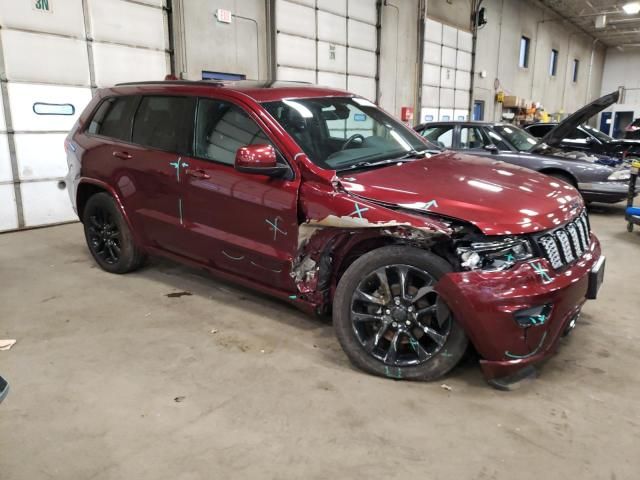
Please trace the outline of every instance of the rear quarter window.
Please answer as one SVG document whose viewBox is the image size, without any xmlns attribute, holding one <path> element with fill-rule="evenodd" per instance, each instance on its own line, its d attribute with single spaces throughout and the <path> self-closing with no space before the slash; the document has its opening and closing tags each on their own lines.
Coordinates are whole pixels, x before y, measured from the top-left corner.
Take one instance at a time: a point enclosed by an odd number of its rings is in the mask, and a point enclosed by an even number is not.
<svg viewBox="0 0 640 480">
<path fill-rule="evenodd" d="M 101 103 L 92 118 L 87 129 L 88 133 L 102 136 L 125 141 L 130 141 L 133 115 L 139 100 L 138 96 L 109 97 Z"/>
</svg>

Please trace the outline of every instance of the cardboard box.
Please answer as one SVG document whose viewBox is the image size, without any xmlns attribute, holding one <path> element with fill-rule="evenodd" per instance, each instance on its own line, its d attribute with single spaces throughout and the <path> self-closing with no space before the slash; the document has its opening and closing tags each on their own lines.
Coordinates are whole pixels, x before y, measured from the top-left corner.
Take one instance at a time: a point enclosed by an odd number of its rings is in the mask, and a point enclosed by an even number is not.
<svg viewBox="0 0 640 480">
<path fill-rule="evenodd" d="M 521 101 L 520 97 L 516 96 L 506 95 L 503 102 L 503 107 L 508 108 L 520 108 Z"/>
</svg>

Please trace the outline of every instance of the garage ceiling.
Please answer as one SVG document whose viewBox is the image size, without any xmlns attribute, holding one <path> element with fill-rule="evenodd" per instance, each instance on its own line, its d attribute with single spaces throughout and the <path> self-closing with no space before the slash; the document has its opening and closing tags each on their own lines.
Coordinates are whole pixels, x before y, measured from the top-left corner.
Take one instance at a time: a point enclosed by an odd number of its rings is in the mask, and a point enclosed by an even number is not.
<svg viewBox="0 0 640 480">
<path fill-rule="evenodd" d="M 632 15 L 627 15 L 621 7 L 628 1 L 602 0 L 540 0 L 543 4 L 576 25 L 590 35 L 608 46 L 623 48 L 635 48 L 640 47 L 640 14 Z M 596 28 L 596 18 L 602 14 L 606 15 L 606 26 L 602 28 Z"/>
</svg>

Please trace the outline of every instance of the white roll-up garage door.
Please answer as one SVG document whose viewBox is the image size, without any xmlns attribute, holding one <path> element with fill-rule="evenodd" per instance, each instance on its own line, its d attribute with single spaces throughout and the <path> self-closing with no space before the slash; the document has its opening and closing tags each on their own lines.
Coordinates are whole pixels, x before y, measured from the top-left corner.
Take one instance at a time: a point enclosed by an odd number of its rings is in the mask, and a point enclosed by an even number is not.
<svg viewBox="0 0 640 480">
<path fill-rule="evenodd" d="M 455 120 L 468 120 L 471 82 L 472 58 L 472 36 L 470 32 L 455 28 L 427 18 L 425 28 L 424 55 L 421 103 L 421 122 Z"/>
<path fill-rule="evenodd" d="M 371 100 L 376 101 L 377 53 L 378 49 L 376 24 L 378 16 L 376 0 L 276 0 L 276 27 L 277 31 L 276 46 L 277 79 L 282 80 L 304 81 L 351 91 Z"/>
<path fill-rule="evenodd" d="M 67 170 L 63 141 L 68 131 L 91 98 L 92 88 L 112 85 L 119 82 L 141 80 L 162 80 L 169 70 L 167 17 L 162 0 L 11 0 L 0 0 L 0 28 L 2 83 L 0 118 L 0 231 L 58 223 L 75 219 L 63 179 Z"/>
</svg>

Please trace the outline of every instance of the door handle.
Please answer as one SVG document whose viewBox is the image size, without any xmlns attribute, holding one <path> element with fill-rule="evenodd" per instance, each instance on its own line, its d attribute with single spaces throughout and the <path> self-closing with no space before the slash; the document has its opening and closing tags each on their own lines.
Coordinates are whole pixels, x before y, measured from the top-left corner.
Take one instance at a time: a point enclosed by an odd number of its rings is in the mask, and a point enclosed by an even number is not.
<svg viewBox="0 0 640 480">
<path fill-rule="evenodd" d="M 115 151 L 111 154 L 115 157 L 125 160 L 131 159 L 132 157 L 132 155 L 125 151 Z"/>
<path fill-rule="evenodd" d="M 186 171 L 185 169 L 185 174 L 195 178 L 202 179 L 209 179 L 210 175 L 203 170 L 201 169 L 187 169 Z"/>
</svg>

